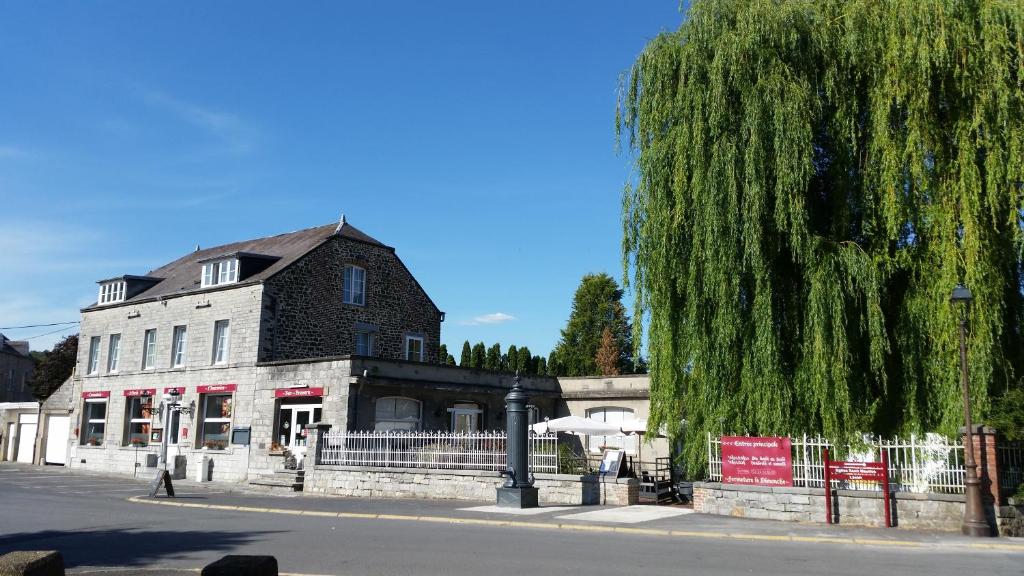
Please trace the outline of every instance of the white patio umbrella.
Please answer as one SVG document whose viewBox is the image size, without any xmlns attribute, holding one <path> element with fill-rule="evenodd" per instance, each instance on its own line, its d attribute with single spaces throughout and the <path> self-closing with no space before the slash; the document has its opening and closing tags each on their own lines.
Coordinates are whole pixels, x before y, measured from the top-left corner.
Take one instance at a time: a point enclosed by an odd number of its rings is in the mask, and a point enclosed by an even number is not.
<svg viewBox="0 0 1024 576">
<path fill-rule="evenodd" d="M 632 435 L 643 436 L 647 435 L 647 419 L 633 419 L 623 421 L 620 426 L 623 434 Z M 637 443 L 637 451 L 638 449 L 637 459 L 642 462 L 642 452 L 641 452 L 643 440 L 641 438 Z M 667 430 L 663 425 L 653 437 L 667 437 Z"/>
<path fill-rule="evenodd" d="M 615 436 L 623 433 L 617 424 L 602 422 L 588 418 L 576 416 L 568 416 L 561 418 L 547 420 L 533 425 L 532 430 L 537 433 L 558 432 L 565 432 L 580 435 L 581 434 Z"/>
</svg>

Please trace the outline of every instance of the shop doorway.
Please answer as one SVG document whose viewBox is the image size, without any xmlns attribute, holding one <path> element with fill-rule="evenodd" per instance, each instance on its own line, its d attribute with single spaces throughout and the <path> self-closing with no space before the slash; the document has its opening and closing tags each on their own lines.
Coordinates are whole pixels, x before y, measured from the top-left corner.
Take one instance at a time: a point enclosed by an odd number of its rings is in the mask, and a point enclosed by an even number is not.
<svg viewBox="0 0 1024 576">
<path fill-rule="evenodd" d="M 292 448 L 303 447 L 307 445 L 307 434 L 306 425 L 320 421 L 322 413 L 322 403 L 310 404 L 307 399 L 304 403 L 292 403 L 285 399 L 281 404 L 278 415 L 277 442 L 283 447 Z"/>
</svg>

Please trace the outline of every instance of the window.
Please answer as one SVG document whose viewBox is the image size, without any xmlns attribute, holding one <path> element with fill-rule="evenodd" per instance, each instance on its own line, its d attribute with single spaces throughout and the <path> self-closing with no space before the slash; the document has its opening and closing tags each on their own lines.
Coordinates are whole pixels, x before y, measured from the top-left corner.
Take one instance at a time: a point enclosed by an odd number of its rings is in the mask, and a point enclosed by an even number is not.
<svg viewBox="0 0 1024 576">
<path fill-rule="evenodd" d="M 172 367 L 181 367 L 185 365 L 186 361 L 187 337 L 187 330 L 186 326 L 175 326 L 173 330 L 172 342 L 171 363 Z"/>
<path fill-rule="evenodd" d="M 202 422 L 198 439 L 198 447 L 219 450 L 226 448 L 230 439 L 232 408 L 232 394 L 205 394 L 202 400 Z"/>
<path fill-rule="evenodd" d="M 588 447 L 591 452 L 601 452 L 605 448 L 621 448 L 632 454 L 636 454 L 636 436 L 625 437 L 621 436 L 605 436 L 589 435 L 588 440 Z M 602 422 L 617 424 L 634 418 L 633 410 L 627 408 L 613 407 L 603 407 L 587 410 L 587 417 Z"/>
<path fill-rule="evenodd" d="M 99 290 L 98 304 L 106 304 L 123 301 L 125 296 L 125 287 L 126 283 L 122 281 L 102 283 Z"/>
<path fill-rule="evenodd" d="M 91 375 L 98 373 L 98 366 L 100 347 L 100 337 L 95 336 L 90 338 L 90 342 L 88 362 L 87 374 Z"/>
<path fill-rule="evenodd" d="M 214 330 L 213 349 L 213 364 L 222 364 L 227 362 L 229 346 L 230 328 L 228 320 L 220 320 L 215 322 Z"/>
<path fill-rule="evenodd" d="M 357 331 L 355 335 L 355 354 L 362 356 L 374 356 L 374 333 L 370 331 Z"/>
<path fill-rule="evenodd" d="M 84 429 L 80 439 L 81 445 L 99 446 L 103 444 L 103 439 L 105 431 L 105 421 L 107 405 L 107 399 L 86 399 L 83 413 Z"/>
<path fill-rule="evenodd" d="M 144 336 L 143 353 L 143 363 L 142 368 L 145 370 L 154 369 L 156 365 L 156 329 L 145 330 Z"/>
<path fill-rule="evenodd" d="M 113 334 L 109 336 L 108 357 L 108 361 L 107 372 L 115 372 L 118 370 L 118 366 L 120 342 L 120 334 Z"/>
<path fill-rule="evenodd" d="M 482 411 L 477 403 L 468 402 L 454 403 L 454 407 L 448 410 L 451 412 L 451 428 L 452 432 L 461 433 L 467 433 L 479 431 L 480 427 Z"/>
<path fill-rule="evenodd" d="M 417 336 L 406 336 L 406 354 L 405 356 L 406 360 L 421 362 L 423 361 L 423 345 L 424 341 L 423 337 Z"/>
<path fill-rule="evenodd" d="M 409 398 L 393 397 L 385 397 L 377 400 L 375 408 L 375 430 L 418 430 L 420 426 L 420 402 Z"/>
<path fill-rule="evenodd" d="M 343 278 L 343 302 L 348 304 L 365 305 L 365 270 L 359 267 L 350 265 L 346 265 L 344 269 Z"/>
<path fill-rule="evenodd" d="M 137 396 L 126 398 L 125 433 L 124 446 L 144 446 L 148 445 L 152 425 L 153 409 L 153 396 Z"/>
<path fill-rule="evenodd" d="M 229 259 L 206 263 L 203 265 L 201 286 L 206 287 L 237 282 L 238 276 L 238 259 Z"/>
</svg>

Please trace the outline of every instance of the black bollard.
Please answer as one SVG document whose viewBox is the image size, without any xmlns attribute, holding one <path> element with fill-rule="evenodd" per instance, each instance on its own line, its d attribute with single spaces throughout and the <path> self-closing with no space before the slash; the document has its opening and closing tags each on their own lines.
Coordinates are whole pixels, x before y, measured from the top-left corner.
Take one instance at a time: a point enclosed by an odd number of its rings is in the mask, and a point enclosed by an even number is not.
<svg viewBox="0 0 1024 576">
<path fill-rule="evenodd" d="M 538 506 L 538 492 L 534 485 L 529 465 L 528 422 L 527 396 L 520 385 L 520 377 L 516 374 L 513 387 L 506 397 L 506 412 L 507 434 L 506 446 L 507 456 L 507 470 L 503 473 L 509 477 L 502 487 L 497 488 L 497 505 L 501 507 L 518 508 L 532 508 Z"/>
</svg>

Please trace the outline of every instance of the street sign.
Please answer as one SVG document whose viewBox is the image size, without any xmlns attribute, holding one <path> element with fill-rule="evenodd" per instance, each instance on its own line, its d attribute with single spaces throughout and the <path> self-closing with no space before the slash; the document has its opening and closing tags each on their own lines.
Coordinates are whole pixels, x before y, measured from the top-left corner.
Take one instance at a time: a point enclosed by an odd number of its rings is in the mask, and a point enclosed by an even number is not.
<svg viewBox="0 0 1024 576">
<path fill-rule="evenodd" d="M 831 525 L 834 519 L 832 501 L 832 481 L 848 481 L 879 482 L 882 486 L 885 527 L 890 528 L 891 524 L 890 492 L 888 474 L 888 457 L 886 451 L 881 450 L 881 462 L 862 462 L 832 461 L 829 457 L 829 450 L 824 448 L 823 453 L 824 469 L 824 490 L 826 513 L 826 522 Z"/>
</svg>

